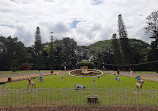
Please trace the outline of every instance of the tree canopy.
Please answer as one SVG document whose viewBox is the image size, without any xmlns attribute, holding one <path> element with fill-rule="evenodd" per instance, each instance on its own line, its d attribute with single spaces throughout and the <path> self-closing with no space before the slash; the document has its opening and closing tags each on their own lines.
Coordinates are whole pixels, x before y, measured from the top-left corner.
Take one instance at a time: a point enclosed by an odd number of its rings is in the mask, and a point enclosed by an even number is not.
<svg viewBox="0 0 158 111">
<path fill-rule="evenodd" d="M 151 44 L 151 46 L 152 50 L 149 52 L 148 59 L 150 61 L 157 61 L 158 59 L 158 11 L 155 11 L 151 13 L 147 18 L 147 26 L 145 28 L 147 33 L 149 34 L 150 38 L 154 39 Z M 158 73 L 158 63 L 153 63 L 155 64 L 150 65 L 151 70 L 156 70 Z"/>
<path fill-rule="evenodd" d="M 0 40 L 0 64 L 1 62 L 0 66 L 0 70 L 13 70 L 17 68 L 18 70 L 18 66 L 24 62 L 26 62 L 26 49 L 23 43 L 17 40 L 19 39 L 15 38 L 7 37 L 2 37 L 1 35 Z"/>
</svg>

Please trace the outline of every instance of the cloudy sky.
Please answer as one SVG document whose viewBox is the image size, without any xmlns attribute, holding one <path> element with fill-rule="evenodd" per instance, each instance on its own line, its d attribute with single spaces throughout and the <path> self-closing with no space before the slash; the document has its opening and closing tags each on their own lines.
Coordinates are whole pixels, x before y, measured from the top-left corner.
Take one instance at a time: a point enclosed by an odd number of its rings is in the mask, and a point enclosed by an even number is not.
<svg viewBox="0 0 158 111">
<path fill-rule="evenodd" d="M 38 25 L 40 28 L 43 43 L 50 41 L 50 32 L 53 32 L 54 39 L 61 39 L 64 37 L 68 37 L 72 38 L 77 41 L 78 45 L 88 45 L 97 41 L 111 39 L 112 34 L 118 32 L 117 26 L 118 14 L 122 14 L 123 19 L 126 26 L 129 38 L 134 38 L 143 40 L 149 43 L 152 41 L 145 33 L 144 28 L 146 25 L 146 17 L 152 12 L 158 9 L 158 0 L 0 0 L 0 35 L 7 37 L 8 36 L 16 37 L 26 45 L 24 46 L 30 46 L 34 44 L 34 39 L 36 28 Z"/>
</svg>

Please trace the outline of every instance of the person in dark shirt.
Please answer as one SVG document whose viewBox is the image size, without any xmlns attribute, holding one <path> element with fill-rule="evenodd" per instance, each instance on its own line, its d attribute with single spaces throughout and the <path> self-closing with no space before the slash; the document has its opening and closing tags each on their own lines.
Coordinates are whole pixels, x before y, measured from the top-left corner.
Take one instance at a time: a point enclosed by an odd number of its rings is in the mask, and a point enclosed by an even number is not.
<svg viewBox="0 0 158 111">
<path fill-rule="evenodd" d="M 120 71 L 118 68 L 117 73 L 119 76 Z"/>
</svg>

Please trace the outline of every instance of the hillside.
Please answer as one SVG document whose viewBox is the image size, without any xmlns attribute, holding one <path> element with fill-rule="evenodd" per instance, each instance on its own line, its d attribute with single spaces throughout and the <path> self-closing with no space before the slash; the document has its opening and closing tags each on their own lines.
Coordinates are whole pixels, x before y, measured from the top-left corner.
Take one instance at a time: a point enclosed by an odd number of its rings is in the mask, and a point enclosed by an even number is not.
<svg viewBox="0 0 158 111">
<path fill-rule="evenodd" d="M 133 52 L 141 52 L 139 53 L 148 52 L 150 49 L 150 44 L 147 43 L 141 40 L 137 39 L 129 39 L 130 44 L 131 46 L 131 50 L 132 48 Z M 112 50 L 112 40 L 105 40 L 103 41 L 99 41 L 93 44 L 91 44 L 88 46 L 87 47 L 90 51 L 99 52 L 103 50 L 109 51 L 107 50 Z"/>
</svg>

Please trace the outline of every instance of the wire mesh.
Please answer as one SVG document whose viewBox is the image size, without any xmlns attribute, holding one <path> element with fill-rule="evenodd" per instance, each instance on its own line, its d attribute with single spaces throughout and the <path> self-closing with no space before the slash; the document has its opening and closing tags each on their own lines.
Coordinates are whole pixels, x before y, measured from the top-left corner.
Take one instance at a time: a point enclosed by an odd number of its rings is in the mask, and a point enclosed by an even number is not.
<svg viewBox="0 0 158 111">
<path fill-rule="evenodd" d="M 94 108 L 99 109 L 103 107 L 113 107 L 120 108 L 124 107 L 133 108 L 133 107 L 137 108 L 137 110 L 141 107 L 148 107 L 153 108 L 158 107 L 158 92 L 157 94 L 158 89 L 144 89 L 138 92 L 134 89 L 116 88 L 96 88 L 94 94 L 93 90 L 95 90 L 90 88 L 88 89 L 82 90 L 78 90 L 67 88 L 42 88 L 38 88 L 35 90 L 29 91 L 25 89 L 6 89 L 0 90 L 0 108 L 6 108 L 15 107 L 13 108 L 20 107 L 47 107 L 50 109 L 57 109 L 64 106 L 67 108 L 76 106 L 75 107 L 76 110 L 85 110 L 87 106 L 88 107 L 89 107 L 93 106 Z M 86 96 L 88 95 L 92 98 L 90 102 Z M 98 96 L 96 98 L 95 94 L 96 95 Z"/>
</svg>

